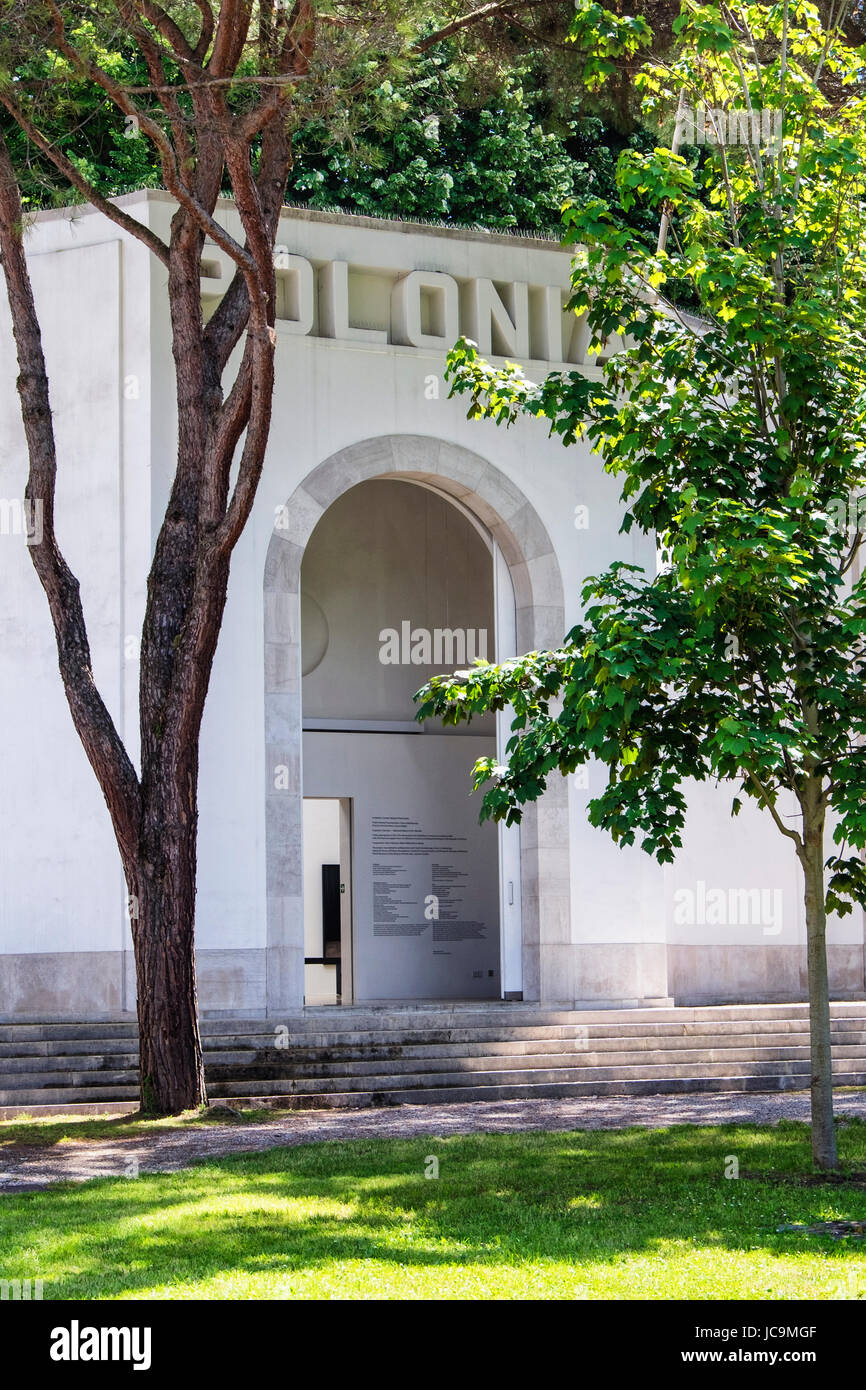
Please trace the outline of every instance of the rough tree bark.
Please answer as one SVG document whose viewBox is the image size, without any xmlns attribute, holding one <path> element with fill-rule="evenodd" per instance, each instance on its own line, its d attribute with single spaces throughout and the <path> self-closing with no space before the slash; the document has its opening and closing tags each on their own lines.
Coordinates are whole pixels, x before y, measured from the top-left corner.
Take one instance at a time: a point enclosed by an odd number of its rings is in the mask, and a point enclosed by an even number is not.
<svg viewBox="0 0 866 1390">
<path fill-rule="evenodd" d="M 2 90 L 0 101 L 39 147 L 95 206 L 148 246 L 167 268 L 178 415 L 176 473 L 150 571 L 142 635 L 140 690 L 140 775 L 135 769 L 95 684 L 78 584 L 60 551 L 53 522 L 57 457 L 40 329 L 25 257 L 23 214 L 15 170 L 0 136 L 0 249 L 20 370 L 18 388 L 29 459 L 26 500 L 42 504 L 42 540 L 29 550 L 50 606 L 63 682 L 72 718 L 107 802 L 128 885 L 137 982 L 142 1108 L 152 1114 L 177 1113 L 207 1100 L 198 1019 L 194 949 L 198 758 L 200 726 L 226 598 L 231 554 L 252 508 L 268 438 L 274 379 L 275 280 L 272 254 L 292 156 L 285 117 L 292 83 L 307 74 L 315 33 L 310 0 L 298 0 L 290 14 L 279 2 L 267 6 L 272 22 L 259 37 L 265 95 L 242 115 L 230 111 L 226 92 L 246 50 L 253 6 L 245 0 L 223 0 L 217 16 L 202 2 L 199 40 L 193 45 L 154 0 L 122 0 L 115 7 L 146 62 L 172 137 L 112 77 L 77 52 L 67 35 L 61 6 L 48 2 L 54 21 L 53 45 L 85 77 L 101 86 L 123 115 L 133 115 L 159 152 L 166 186 L 178 201 L 168 245 L 91 188 L 72 165 L 42 137 L 12 88 Z M 205 237 L 226 249 L 237 265 L 236 275 L 213 317 L 203 324 L 199 285 Z M 228 234 L 214 215 L 226 171 L 243 228 L 243 244 Z M 166 55 L 181 64 L 193 114 L 182 112 L 162 66 Z M 222 379 L 230 356 L 243 339 L 241 363 L 227 393 Z"/>
</svg>

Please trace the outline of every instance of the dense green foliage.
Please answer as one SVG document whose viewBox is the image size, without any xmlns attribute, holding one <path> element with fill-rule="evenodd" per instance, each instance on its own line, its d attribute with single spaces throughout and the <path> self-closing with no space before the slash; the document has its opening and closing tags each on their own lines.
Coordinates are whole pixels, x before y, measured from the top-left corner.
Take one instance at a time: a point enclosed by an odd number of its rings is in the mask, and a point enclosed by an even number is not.
<svg viewBox="0 0 866 1390">
<path fill-rule="evenodd" d="M 540 85 L 541 74 L 528 68 L 504 75 L 499 89 L 480 106 L 471 106 L 468 94 L 452 84 L 461 76 L 452 64 L 428 57 L 416 77 L 400 89 L 388 85 L 374 94 L 369 117 L 352 144 L 336 145 L 325 120 L 302 127 L 294 141 L 296 163 L 289 183 L 289 196 L 315 207 L 338 206 L 353 212 L 508 228 L 551 229 L 558 227 L 563 203 L 576 194 L 608 196 L 613 189 L 617 154 L 628 143 L 596 115 L 580 115 L 578 103 L 560 114 Z M 649 148 L 649 138 L 639 133 L 630 138 L 636 147 Z"/>
<path fill-rule="evenodd" d="M 653 138 L 648 131 L 612 114 L 607 117 L 579 82 L 580 61 L 575 57 L 569 83 L 552 71 L 543 54 L 486 73 L 483 91 L 474 83 L 471 63 L 452 43 L 443 42 L 354 98 L 344 109 L 296 113 L 293 141 L 294 165 L 288 183 L 287 200 L 317 208 L 340 208 L 354 213 L 495 227 L 550 231 L 558 227 L 563 203 L 573 196 L 610 198 L 614 194 L 616 161 L 621 149 L 650 150 Z M 162 184 L 158 161 L 152 143 L 135 135 L 104 91 L 78 80 L 58 84 L 55 57 L 44 54 L 30 57 L 17 68 L 21 84 L 52 97 L 41 102 L 42 126 L 52 142 L 70 156 L 97 191 L 111 196 Z M 34 148 L 7 113 L 0 111 L 0 122 L 20 175 L 25 204 L 33 207 L 69 204 L 70 187 L 44 155 Z M 133 87 L 148 79 L 135 48 L 119 43 L 114 53 L 100 55 L 116 77 Z M 651 226 L 644 209 L 637 211 L 635 225 Z"/>
<path fill-rule="evenodd" d="M 624 152 L 618 166 L 619 207 L 586 199 L 568 211 L 568 239 L 584 247 L 575 262 L 573 307 L 587 314 L 597 344 L 616 332 L 626 335 L 627 348 L 609 357 L 600 382 L 580 373 L 555 374 L 536 387 L 517 368 L 493 369 L 466 343 L 451 358 L 454 387 L 472 397 L 470 413 L 509 422 L 522 413 L 545 417 L 567 445 L 584 434 L 623 482 L 624 526 L 658 536 L 664 564 L 656 576 L 619 564 L 586 582 L 584 618 L 561 649 L 431 682 L 421 712 L 459 721 L 475 711 L 512 705 L 517 713 L 507 766 L 480 764 L 477 782 L 490 781 L 484 813 L 515 820 L 556 768 L 567 774 L 593 757 L 608 766 L 609 784 L 590 804 L 590 818 L 624 844 L 637 841 L 664 862 L 679 848 L 686 809 L 683 779 L 737 778 L 743 794 L 765 806 L 798 847 L 831 816 L 837 848 L 831 858 L 826 906 L 843 912 L 866 900 L 866 878 L 859 852 L 866 844 L 866 773 L 861 750 L 866 731 L 866 583 L 857 576 L 864 521 L 857 504 L 866 486 L 866 141 L 861 54 L 821 28 L 810 5 L 791 6 L 786 53 L 782 46 L 783 7 L 744 10 L 769 60 L 756 68 L 714 6 L 692 6 L 676 72 L 647 70 L 644 85 L 653 102 L 685 88 L 692 100 L 711 90 L 722 107 L 750 102 L 786 110 L 784 144 L 777 153 L 751 145 L 709 148 L 701 165 L 660 149 L 648 155 Z M 671 244 L 661 255 L 646 250 L 623 217 L 638 199 L 674 211 Z M 819 61 L 845 94 L 832 108 L 813 77 Z M 682 317 L 670 304 L 685 288 L 700 306 L 700 321 Z"/>
<path fill-rule="evenodd" d="M 124 119 L 107 95 L 91 84 L 72 80 L 67 83 L 52 82 L 50 100 L 40 102 L 40 126 L 53 145 L 65 152 L 101 193 L 114 196 L 139 188 L 159 186 L 158 162 L 151 144 L 144 139 L 127 137 Z M 6 110 L 0 109 L 0 125 L 19 177 L 24 207 L 63 206 L 79 199 L 48 159 L 32 144 Z M 51 55 L 38 55 L 16 66 L 16 77 L 22 88 L 43 92 L 51 80 L 56 63 Z M 114 55 L 112 74 L 134 85 L 148 81 L 143 65 L 121 50 Z"/>
</svg>

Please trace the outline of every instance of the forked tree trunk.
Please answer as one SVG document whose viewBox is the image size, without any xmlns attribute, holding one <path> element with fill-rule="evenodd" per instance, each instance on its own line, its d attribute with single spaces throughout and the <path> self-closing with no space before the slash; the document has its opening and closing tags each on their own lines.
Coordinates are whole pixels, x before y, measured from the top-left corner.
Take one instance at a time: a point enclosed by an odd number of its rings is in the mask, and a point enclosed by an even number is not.
<svg viewBox="0 0 866 1390">
<path fill-rule="evenodd" d="M 71 39 L 59 7 L 52 6 L 53 44 L 82 79 L 100 87 L 124 118 L 133 118 L 158 150 L 165 186 L 177 201 L 169 242 L 100 194 L 36 127 L 10 84 L 0 87 L 0 102 L 36 146 L 97 209 L 150 249 L 167 270 L 178 407 L 177 468 L 150 570 L 142 634 L 140 688 L 140 779 L 95 682 L 78 582 L 61 552 L 54 525 L 57 455 L 41 333 L 24 250 L 24 217 L 15 170 L 0 129 L 0 250 L 20 369 L 18 384 L 29 462 L 26 498 L 42 506 L 42 537 L 29 551 L 50 606 L 63 682 L 73 722 L 106 799 L 129 888 L 137 982 L 142 1108 L 152 1114 L 175 1113 L 204 1103 L 205 1089 L 197 1010 L 194 940 L 198 761 L 201 723 L 226 597 L 231 555 L 253 507 L 267 443 L 273 399 L 276 289 L 273 252 L 291 160 L 287 116 L 296 80 L 308 76 L 315 43 L 315 15 L 308 0 L 265 7 L 257 38 L 251 35 L 255 7 L 244 0 L 222 0 L 217 12 L 199 5 L 201 25 L 195 40 L 159 6 L 114 5 L 147 67 L 167 120 L 160 122 Z M 236 272 L 215 312 L 204 323 L 200 296 L 201 258 L 207 238 L 219 245 L 235 263 Z M 231 80 L 251 52 L 259 54 L 265 92 L 239 114 L 228 102 Z M 226 173 L 230 181 L 243 236 L 237 241 L 214 216 Z M 172 53 L 184 75 L 190 109 L 164 75 L 165 54 Z M 223 388 L 230 357 L 242 343 L 241 361 Z"/>
<path fill-rule="evenodd" d="M 803 849 L 800 856 L 804 874 L 810 1033 L 811 1095 L 811 1130 L 813 1159 L 816 1168 L 830 1171 L 839 1165 L 834 1121 L 830 1009 L 826 938 L 826 917 L 824 875 L 824 812 L 813 787 L 806 792 L 803 807 Z"/>
<path fill-rule="evenodd" d="M 131 920 L 136 968 L 141 1106 L 145 1114 L 172 1114 L 207 1104 L 198 1014 L 195 955 L 195 920 L 199 750 L 201 722 L 227 594 L 230 559 L 213 551 L 203 556 L 196 534 L 200 505 L 194 483 L 179 469 L 168 511 L 172 523 L 161 528 L 151 568 L 141 647 L 140 708 L 141 760 L 140 815 L 136 856 L 125 866 L 133 909 Z M 179 397 L 190 396 L 181 428 L 182 458 L 194 458 L 197 441 L 205 438 L 215 408 L 205 395 L 195 400 L 195 376 L 191 386 L 182 364 L 178 370 Z M 197 256 L 190 268 L 190 283 L 196 285 Z M 178 536 L 188 527 L 188 541 L 178 545 Z M 207 473 L 207 455 L 200 472 Z"/>
</svg>

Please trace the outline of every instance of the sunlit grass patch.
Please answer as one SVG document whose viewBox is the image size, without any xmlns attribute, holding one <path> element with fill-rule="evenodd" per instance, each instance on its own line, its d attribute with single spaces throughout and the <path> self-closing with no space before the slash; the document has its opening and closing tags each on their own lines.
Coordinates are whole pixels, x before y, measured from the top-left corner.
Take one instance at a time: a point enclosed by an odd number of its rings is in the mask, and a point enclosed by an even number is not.
<svg viewBox="0 0 866 1390">
<path fill-rule="evenodd" d="M 12 1120 L 0 1120 L 0 1155 L 4 1146 L 14 1144 L 47 1146 L 91 1140 L 145 1137 L 160 1132 L 193 1130 L 226 1122 L 226 1113 L 207 1107 L 184 1112 L 179 1115 L 156 1119 L 143 1117 L 139 1112 L 119 1115 L 85 1116 L 76 1114 L 35 1117 L 23 1114 Z M 292 1113 L 265 1108 L 237 1110 L 238 1118 L 249 1123 L 272 1120 Z"/>
<path fill-rule="evenodd" d="M 776 1126 L 675 1127 L 665 1130 L 517 1134 L 320 1143 L 208 1161 L 175 1173 L 112 1178 L 0 1198 L 0 1278 L 43 1278 L 45 1298 L 338 1299 L 342 1298 L 769 1299 L 866 1298 L 866 1252 L 861 1241 L 778 1232 L 783 1224 L 866 1218 L 866 1188 L 853 1182 L 828 1186 L 791 1183 L 790 1176 L 810 1171 L 808 1126 L 789 1123 Z M 840 1124 L 840 1152 L 850 1171 L 866 1167 L 866 1123 Z M 724 1176 L 731 1155 L 750 1176 L 731 1179 Z M 425 1177 L 431 1155 L 439 1159 L 439 1178 Z"/>
</svg>

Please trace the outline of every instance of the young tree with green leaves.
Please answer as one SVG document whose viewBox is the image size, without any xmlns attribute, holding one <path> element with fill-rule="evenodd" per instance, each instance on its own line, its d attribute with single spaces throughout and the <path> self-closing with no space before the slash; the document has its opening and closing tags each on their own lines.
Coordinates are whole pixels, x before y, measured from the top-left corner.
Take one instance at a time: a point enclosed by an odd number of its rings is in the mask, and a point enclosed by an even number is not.
<svg viewBox="0 0 866 1390">
<path fill-rule="evenodd" d="M 509 424 L 522 415 L 546 418 L 566 446 L 585 436 L 623 483 L 624 527 L 656 535 L 661 554 L 656 575 L 619 562 L 585 583 L 583 618 L 558 649 L 435 679 L 421 692 L 419 716 L 458 722 L 478 712 L 512 707 L 514 718 L 505 767 L 487 759 L 476 766 L 476 786 L 487 786 L 481 815 L 515 821 L 556 770 L 566 775 L 595 758 L 609 770 L 606 788 L 589 803 L 589 819 L 623 845 L 638 842 L 662 863 L 674 859 L 687 813 L 687 780 L 733 783 L 733 814 L 747 795 L 766 811 L 799 859 L 804 890 L 810 1007 L 813 1156 L 818 1168 L 836 1167 L 826 934 L 827 914 L 866 905 L 866 579 L 862 577 L 863 512 L 856 502 L 866 488 L 866 145 L 865 54 L 844 38 L 849 6 L 837 2 L 825 24 L 810 4 L 702 5 L 686 0 L 677 26 L 681 46 L 672 65 L 648 64 L 640 76 L 649 109 L 672 110 L 704 147 L 687 153 L 624 151 L 618 165 L 619 206 L 595 200 L 566 208 L 567 241 L 577 246 L 571 307 L 587 315 L 597 348 L 618 333 L 626 345 L 604 363 L 601 382 L 570 371 L 533 385 L 513 363 L 495 370 L 462 340 L 449 362 L 454 391 L 470 396 L 470 415 Z M 649 253 L 624 220 L 637 199 L 663 213 L 670 233 Z"/>
</svg>

